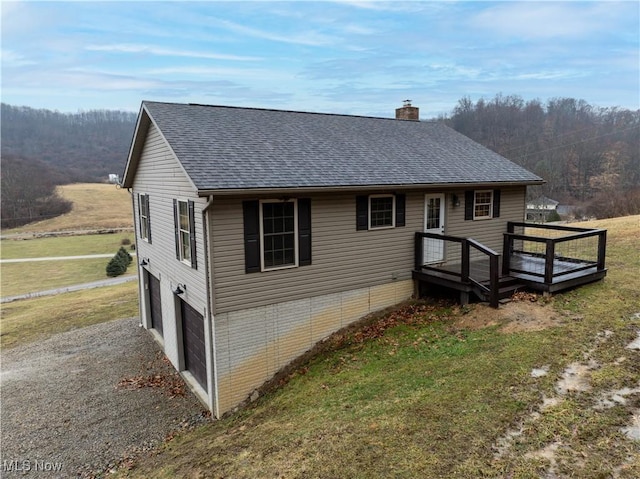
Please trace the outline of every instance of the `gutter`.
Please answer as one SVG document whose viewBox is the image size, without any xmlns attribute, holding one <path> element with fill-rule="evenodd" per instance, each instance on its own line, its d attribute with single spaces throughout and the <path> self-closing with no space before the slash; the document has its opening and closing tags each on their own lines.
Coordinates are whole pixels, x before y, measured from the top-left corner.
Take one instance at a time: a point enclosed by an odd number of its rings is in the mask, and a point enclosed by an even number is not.
<svg viewBox="0 0 640 479">
<path fill-rule="evenodd" d="M 297 194 L 332 192 L 373 191 L 406 190 L 422 190 L 426 189 L 431 190 L 472 188 L 484 188 L 502 186 L 526 186 L 541 185 L 547 182 L 541 179 L 539 180 L 500 182 L 493 182 L 439 183 L 417 184 L 362 185 L 352 186 L 334 186 L 318 187 L 318 186 L 262 188 L 213 189 L 199 190 L 197 195 L 201 197 L 216 195 L 221 196 L 252 195 Z M 205 209 L 209 208 L 209 203 Z"/>
</svg>

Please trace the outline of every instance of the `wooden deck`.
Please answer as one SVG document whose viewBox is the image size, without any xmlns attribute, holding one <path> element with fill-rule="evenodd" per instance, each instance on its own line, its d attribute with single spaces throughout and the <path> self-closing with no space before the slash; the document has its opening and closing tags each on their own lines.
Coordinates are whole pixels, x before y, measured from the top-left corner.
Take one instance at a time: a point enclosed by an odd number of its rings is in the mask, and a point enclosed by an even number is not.
<svg viewBox="0 0 640 479">
<path fill-rule="evenodd" d="M 553 274 L 550 282 L 545 282 L 544 274 L 534 273 L 541 270 L 544 271 L 546 258 L 528 255 L 514 254 L 511 257 L 511 267 L 510 276 L 518 279 L 532 289 L 549 292 L 555 292 L 570 288 L 602 279 L 606 276 L 606 268 L 602 269 L 598 269 L 597 263 L 586 261 L 580 261 L 557 259 L 553 259 Z"/>
<path fill-rule="evenodd" d="M 460 292 L 460 299 L 463 304 L 467 302 L 471 293 L 497 308 L 499 300 L 510 296 L 518 289 L 529 289 L 552 293 L 600 280 L 606 276 L 604 264 L 606 245 L 606 231 L 557 226 L 535 225 L 509 222 L 505 236 L 503 256 L 470 239 L 416 232 L 416 261 L 412 277 L 420 283 L 433 284 Z M 459 259 L 445 263 L 422 265 L 424 237 L 431 237 L 461 245 Z M 589 238 L 593 240 L 582 251 L 577 248 L 569 249 L 575 254 L 571 257 L 557 255 L 555 252 Z M 515 233 L 515 227 L 550 230 L 557 235 L 549 237 Z M 526 249 L 523 245 L 529 245 L 529 251 L 514 248 L 516 244 L 521 248 Z M 542 245 L 535 249 L 530 245 Z"/>
</svg>

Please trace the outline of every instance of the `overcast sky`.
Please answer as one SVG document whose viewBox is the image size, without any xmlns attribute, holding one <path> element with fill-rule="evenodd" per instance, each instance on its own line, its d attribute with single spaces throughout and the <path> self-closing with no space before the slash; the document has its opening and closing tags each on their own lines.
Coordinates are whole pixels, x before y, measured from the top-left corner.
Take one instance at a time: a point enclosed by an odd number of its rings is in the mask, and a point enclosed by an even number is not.
<svg viewBox="0 0 640 479">
<path fill-rule="evenodd" d="M 69 112 L 94 109 L 120 109 L 137 111 L 142 100 L 183 102 L 384 116 L 389 117 L 405 98 L 413 100 L 423 119 L 451 112 L 461 97 L 492 98 L 497 93 L 521 95 L 525 100 L 564 97 L 581 98 L 596 106 L 616 106 L 640 109 L 640 1 L 615 2 L 524 2 L 418 1 L 405 3 L 376 1 L 294 2 L 148 2 L 144 1 L 108 2 L 14 2 L 2 0 L 2 102 Z"/>
</svg>

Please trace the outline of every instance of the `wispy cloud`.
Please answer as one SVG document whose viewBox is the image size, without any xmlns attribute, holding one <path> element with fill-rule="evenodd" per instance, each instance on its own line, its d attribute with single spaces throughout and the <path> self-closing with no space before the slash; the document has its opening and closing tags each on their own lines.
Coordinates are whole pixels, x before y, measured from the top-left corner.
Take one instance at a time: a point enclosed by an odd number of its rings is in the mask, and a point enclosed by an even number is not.
<svg viewBox="0 0 640 479">
<path fill-rule="evenodd" d="M 247 26 L 227 20 L 212 19 L 217 25 L 230 31 L 255 38 L 284 43 L 311 46 L 324 46 L 336 43 L 336 39 L 327 35 L 310 30 L 301 31 L 294 33 L 287 34 L 275 33 L 276 32 Z"/>
<path fill-rule="evenodd" d="M 503 2 L 485 9 L 472 17 L 470 24 L 498 34 L 507 35 L 522 38 L 554 38 L 583 37 L 613 28 L 609 20 L 615 20 L 618 10 L 631 12 L 627 5 L 611 2 Z M 625 2 L 629 4 L 636 2 Z"/>
<path fill-rule="evenodd" d="M 259 57 L 235 55 L 187 50 L 172 49 L 140 44 L 109 44 L 99 45 L 95 44 L 86 46 L 85 49 L 89 51 L 98 51 L 124 53 L 144 53 L 161 56 L 183 57 L 224 60 L 237 61 L 257 61 L 262 59 Z"/>
<path fill-rule="evenodd" d="M 0 59 L 2 63 L 3 67 L 18 67 L 32 65 L 36 64 L 37 62 L 29 59 L 25 56 L 17 52 L 10 50 L 2 49 L 0 52 Z"/>
</svg>

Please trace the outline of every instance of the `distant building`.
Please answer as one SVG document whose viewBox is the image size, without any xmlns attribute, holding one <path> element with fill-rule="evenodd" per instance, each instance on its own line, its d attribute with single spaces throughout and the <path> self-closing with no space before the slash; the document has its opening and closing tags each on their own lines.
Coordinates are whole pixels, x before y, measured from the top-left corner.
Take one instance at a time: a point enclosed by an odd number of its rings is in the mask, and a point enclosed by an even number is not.
<svg viewBox="0 0 640 479">
<path fill-rule="evenodd" d="M 120 180 L 119 175 L 115 174 L 109 174 L 109 183 L 115 184 L 119 184 L 120 182 Z"/>
<path fill-rule="evenodd" d="M 540 196 L 539 198 L 527 202 L 526 209 L 526 221 L 547 222 L 551 216 L 557 217 L 558 213 L 557 209 L 559 204 L 559 202 L 544 196 Z"/>
</svg>

